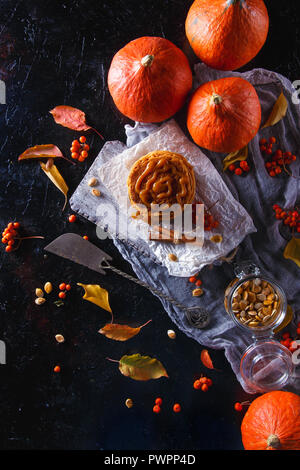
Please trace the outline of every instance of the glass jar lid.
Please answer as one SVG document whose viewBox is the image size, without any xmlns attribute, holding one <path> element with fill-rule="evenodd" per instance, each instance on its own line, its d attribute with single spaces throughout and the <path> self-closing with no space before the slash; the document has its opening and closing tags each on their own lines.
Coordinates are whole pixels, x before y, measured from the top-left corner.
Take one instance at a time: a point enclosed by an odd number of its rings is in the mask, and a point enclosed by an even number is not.
<svg viewBox="0 0 300 470">
<path fill-rule="evenodd" d="M 249 346 L 246 350 L 241 360 L 240 367 L 241 376 L 249 388 L 250 388 L 255 392 L 266 392 L 280 389 L 286 385 L 294 371 L 294 366 L 292 360 L 292 354 L 288 349 L 277 341 L 273 340 L 259 340 Z"/>
</svg>

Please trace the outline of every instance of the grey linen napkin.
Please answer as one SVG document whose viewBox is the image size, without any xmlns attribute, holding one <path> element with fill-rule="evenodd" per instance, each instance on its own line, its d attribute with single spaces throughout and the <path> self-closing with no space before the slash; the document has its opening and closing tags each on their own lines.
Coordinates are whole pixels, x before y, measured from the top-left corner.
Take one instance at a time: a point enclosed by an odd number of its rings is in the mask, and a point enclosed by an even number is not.
<svg viewBox="0 0 300 470">
<path fill-rule="evenodd" d="M 299 105 L 293 104 L 291 97 L 293 89 L 289 80 L 279 74 L 263 69 L 255 69 L 246 73 L 222 72 L 211 69 L 200 63 L 195 68 L 195 88 L 204 82 L 228 76 L 240 76 L 251 82 L 256 88 L 262 107 L 262 123 L 265 121 L 282 90 L 289 103 L 287 116 L 275 126 L 261 130 L 249 145 L 249 163 L 252 169 L 246 177 L 238 177 L 222 171 L 222 155 L 204 150 L 205 154 L 210 158 L 234 196 L 245 208 L 253 219 L 257 232 L 246 237 L 239 249 L 235 261 L 251 260 L 268 276 L 278 281 L 286 293 L 289 302 L 295 313 L 294 321 L 290 327 L 295 337 L 295 323 L 300 320 L 300 297 L 299 268 L 292 261 L 284 259 L 283 251 L 288 239 L 288 230 L 282 234 L 272 208 L 273 203 L 277 203 L 284 207 L 294 207 L 297 200 L 299 189 L 299 179 L 286 176 L 271 178 L 266 171 L 259 147 L 259 139 L 263 137 L 268 138 L 274 134 L 281 148 L 297 154 L 300 147 L 300 137 L 299 133 L 300 115 Z M 240 374 L 240 362 L 243 352 L 253 341 L 252 337 L 236 327 L 225 311 L 223 303 L 225 290 L 230 281 L 235 277 L 232 264 L 218 262 L 212 267 L 206 267 L 201 272 L 205 294 L 197 301 L 199 305 L 210 311 L 211 323 L 206 329 L 201 330 L 191 327 L 185 317 L 184 313 L 162 298 L 162 304 L 170 317 L 180 330 L 206 347 L 225 350 L 225 355 L 242 386 L 247 392 L 252 393 L 243 381 Z M 170 295 L 186 306 L 194 306 L 195 302 L 191 295 L 191 285 L 187 279 L 170 276 L 165 268 L 157 264 L 125 242 L 113 238 L 114 243 L 124 258 L 130 263 L 138 278 L 154 287 L 158 286 L 166 295 Z M 134 127 L 126 125 L 127 146 L 135 145 L 158 127 L 154 125 L 136 123 Z M 299 371 L 287 389 L 300 389 Z M 291 166 L 293 173 L 299 176 L 299 164 L 300 154 L 297 159 Z M 81 213 L 79 205 L 74 202 L 74 209 Z"/>
</svg>

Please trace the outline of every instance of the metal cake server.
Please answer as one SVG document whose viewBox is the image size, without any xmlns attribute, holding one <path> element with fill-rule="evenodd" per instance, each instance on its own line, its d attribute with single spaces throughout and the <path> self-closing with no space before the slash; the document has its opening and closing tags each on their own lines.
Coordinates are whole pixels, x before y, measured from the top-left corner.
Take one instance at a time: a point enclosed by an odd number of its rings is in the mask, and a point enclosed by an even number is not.
<svg viewBox="0 0 300 470">
<path fill-rule="evenodd" d="M 101 274 L 105 275 L 108 269 L 123 277 L 136 283 L 150 290 L 151 292 L 168 301 L 184 312 L 189 323 L 196 328 L 205 328 L 208 324 L 210 320 L 210 315 L 206 310 L 200 307 L 186 307 L 171 297 L 165 294 L 159 290 L 150 286 L 146 283 L 116 268 L 109 263 L 113 259 L 102 250 L 87 240 L 84 239 L 79 235 L 72 233 L 67 233 L 58 237 L 44 248 L 47 251 L 86 267 Z"/>
</svg>

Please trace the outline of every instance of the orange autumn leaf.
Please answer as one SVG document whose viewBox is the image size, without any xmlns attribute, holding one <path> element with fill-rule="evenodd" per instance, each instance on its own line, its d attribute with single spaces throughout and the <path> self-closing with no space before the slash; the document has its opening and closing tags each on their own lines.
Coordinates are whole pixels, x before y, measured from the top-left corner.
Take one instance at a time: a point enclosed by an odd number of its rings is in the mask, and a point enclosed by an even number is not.
<svg viewBox="0 0 300 470">
<path fill-rule="evenodd" d="M 214 366 L 210 356 L 207 350 L 206 351 L 205 349 L 201 351 L 201 360 L 204 366 L 210 369 L 214 369 Z"/>
<path fill-rule="evenodd" d="M 90 126 L 86 124 L 86 117 L 84 112 L 76 108 L 70 106 L 64 105 L 59 105 L 50 111 L 56 123 L 73 130 L 77 131 L 81 131 L 94 130 L 103 140 L 103 136 L 95 129 Z"/>
<path fill-rule="evenodd" d="M 152 321 L 150 319 L 148 322 L 143 325 L 139 327 L 134 328 L 127 325 L 116 324 L 110 323 L 111 324 L 106 324 L 104 327 L 99 330 L 99 332 L 108 338 L 118 341 L 126 341 L 130 339 L 139 333 L 143 327 L 147 325 L 147 324 Z"/>
<path fill-rule="evenodd" d="M 58 147 L 52 144 L 48 144 L 44 145 L 37 145 L 33 147 L 31 147 L 24 151 L 18 158 L 19 161 L 28 159 L 37 158 L 52 158 L 63 157 L 62 153 Z"/>
</svg>

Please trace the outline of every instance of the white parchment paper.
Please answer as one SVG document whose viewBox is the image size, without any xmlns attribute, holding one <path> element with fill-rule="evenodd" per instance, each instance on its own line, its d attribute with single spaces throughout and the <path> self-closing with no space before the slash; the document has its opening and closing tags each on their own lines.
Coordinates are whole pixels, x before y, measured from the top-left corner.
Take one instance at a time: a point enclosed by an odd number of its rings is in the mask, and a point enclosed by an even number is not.
<svg viewBox="0 0 300 470">
<path fill-rule="evenodd" d="M 199 271 L 205 266 L 226 255 L 241 243 L 246 235 L 256 230 L 250 216 L 239 202 L 234 198 L 212 163 L 197 146 L 192 143 L 184 134 L 173 119 L 153 132 L 139 143 L 132 147 L 125 150 L 99 167 L 98 175 L 112 198 L 116 201 L 122 213 L 126 215 L 129 204 L 127 185 L 127 178 L 132 165 L 141 157 L 154 150 L 166 150 L 182 154 L 193 166 L 196 178 L 196 200 L 204 202 L 205 207 L 210 207 L 217 201 L 211 212 L 220 225 L 211 232 L 205 232 L 205 240 L 202 248 L 192 243 L 180 244 L 173 244 L 148 240 L 148 226 L 144 222 L 133 219 L 130 215 L 127 217 L 128 235 L 137 246 L 141 240 L 147 243 L 151 252 L 162 265 L 166 266 L 170 274 L 176 276 L 189 276 Z M 217 233 L 222 234 L 223 240 L 220 244 L 210 241 L 211 236 Z M 106 222 L 108 229 L 116 222 L 107 215 Z M 176 254 L 178 262 L 169 261 L 168 253 Z M 141 226 L 136 238 L 136 224 Z M 120 238 L 125 234 L 119 233 Z"/>
</svg>

